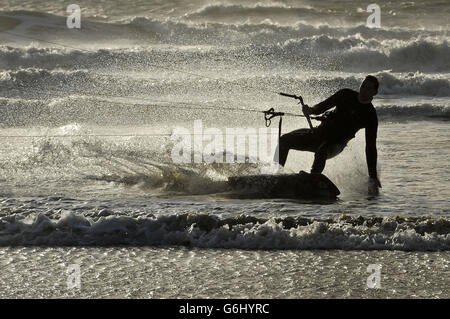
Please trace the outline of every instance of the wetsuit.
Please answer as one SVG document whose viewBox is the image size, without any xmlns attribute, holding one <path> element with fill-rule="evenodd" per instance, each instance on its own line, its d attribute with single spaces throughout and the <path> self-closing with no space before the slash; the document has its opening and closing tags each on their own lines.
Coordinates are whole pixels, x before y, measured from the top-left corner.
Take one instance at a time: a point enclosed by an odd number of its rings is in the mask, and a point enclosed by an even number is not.
<svg viewBox="0 0 450 319">
<path fill-rule="evenodd" d="M 314 162 L 310 173 L 321 173 L 325 167 L 326 159 L 334 157 L 342 151 L 348 143 L 361 128 L 365 128 L 366 138 L 366 157 L 369 175 L 370 177 L 377 178 L 376 164 L 377 162 L 377 154 L 376 143 L 378 123 L 377 115 L 374 106 L 370 103 L 361 103 L 358 99 L 358 92 L 350 89 L 342 89 L 326 100 L 314 106 L 311 110 L 311 114 L 319 115 L 325 112 L 325 118 L 319 126 L 312 129 L 299 129 L 283 135 L 280 138 L 279 153 L 279 163 L 284 166 L 290 149 L 305 151 L 310 151 L 315 153 Z M 335 109 L 327 111 L 334 107 Z"/>
</svg>

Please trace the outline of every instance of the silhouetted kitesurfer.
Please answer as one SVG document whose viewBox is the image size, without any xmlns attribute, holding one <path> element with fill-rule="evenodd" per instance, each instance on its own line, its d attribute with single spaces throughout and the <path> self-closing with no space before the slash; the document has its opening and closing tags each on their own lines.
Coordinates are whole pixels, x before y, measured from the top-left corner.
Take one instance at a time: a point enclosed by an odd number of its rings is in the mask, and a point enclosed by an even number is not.
<svg viewBox="0 0 450 319">
<path fill-rule="evenodd" d="M 365 128 L 366 150 L 366 155 L 369 177 L 369 193 L 376 194 L 381 185 L 377 175 L 377 151 L 376 144 L 378 121 L 376 111 L 371 102 L 373 98 L 378 92 L 379 83 L 376 77 L 368 75 L 362 82 L 359 92 L 346 88 L 340 90 L 327 99 L 313 107 L 303 106 L 304 115 L 318 115 L 323 114 L 321 125 L 312 129 L 298 129 L 281 136 L 279 146 L 279 164 L 284 166 L 290 149 L 315 152 L 314 160 L 311 171 L 312 174 L 321 174 L 325 166 L 326 160 L 339 154 L 361 128 Z"/>
</svg>

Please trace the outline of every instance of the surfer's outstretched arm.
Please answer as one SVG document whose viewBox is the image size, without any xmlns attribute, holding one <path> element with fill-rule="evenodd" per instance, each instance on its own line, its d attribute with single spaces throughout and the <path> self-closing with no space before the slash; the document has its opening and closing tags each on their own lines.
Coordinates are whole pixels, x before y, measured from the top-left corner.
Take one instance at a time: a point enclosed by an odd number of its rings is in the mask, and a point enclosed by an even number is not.
<svg viewBox="0 0 450 319">
<path fill-rule="evenodd" d="M 371 188 L 370 192 L 376 192 L 378 187 L 381 187 L 381 184 L 378 179 L 377 172 L 377 149 L 376 144 L 378 124 L 378 120 L 375 112 L 371 119 L 369 124 L 366 128 L 366 158 L 369 176 L 370 178 L 370 183 L 369 187 Z"/>
<path fill-rule="evenodd" d="M 346 89 L 342 89 L 337 92 L 330 97 L 323 101 L 317 104 L 310 109 L 310 114 L 319 115 L 336 106 L 339 100 L 340 100 Z"/>
</svg>

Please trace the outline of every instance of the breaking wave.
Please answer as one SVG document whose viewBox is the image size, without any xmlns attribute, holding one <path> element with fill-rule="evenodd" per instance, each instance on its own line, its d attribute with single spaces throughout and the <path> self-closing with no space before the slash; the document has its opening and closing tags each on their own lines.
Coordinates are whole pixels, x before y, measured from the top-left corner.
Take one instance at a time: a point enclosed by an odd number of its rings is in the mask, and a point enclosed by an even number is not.
<svg viewBox="0 0 450 319">
<path fill-rule="evenodd" d="M 118 72 L 107 72 L 83 69 L 69 70 L 58 68 L 59 64 L 55 64 L 53 69 L 31 67 L 14 70 L 0 71 L 0 91 L 4 91 L 4 95 L 14 96 L 12 89 L 22 90 L 20 97 L 32 92 L 32 88 L 36 88 L 42 91 L 42 87 L 48 88 L 48 96 L 58 96 L 57 91 L 65 88 L 72 93 L 83 87 L 83 92 L 90 92 L 94 95 L 115 96 L 123 96 L 154 93 L 165 94 L 173 92 L 195 92 L 199 94 L 205 90 L 212 92 L 221 88 L 218 81 L 234 85 L 233 89 L 249 86 L 272 88 L 280 87 L 291 88 L 296 91 L 299 86 L 304 91 L 322 92 L 328 90 L 333 91 L 343 87 L 358 88 L 363 77 L 359 75 L 309 75 L 288 74 L 284 75 L 255 73 L 245 76 L 238 74 L 234 77 L 216 75 L 217 80 L 213 78 L 206 78 L 199 82 L 197 77 L 192 76 L 176 77 L 176 71 L 172 77 L 154 78 L 158 76 L 151 68 L 144 77 L 135 77 Z M 415 72 L 401 73 L 386 71 L 372 73 L 380 80 L 380 88 L 379 93 L 383 95 L 414 95 L 438 97 L 445 97 L 450 96 L 450 80 L 444 76 Z M 126 52 L 116 52 L 116 58 L 121 57 L 126 60 Z M 216 54 L 202 57 L 206 60 L 214 59 Z M 49 63 L 54 63 L 53 56 L 48 56 Z M 66 59 L 71 59 L 70 53 Z"/>
<path fill-rule="evenodd" d="M 382 119 L 386 119 L 405 118 L 413 118 L 422 119 L 425 117 L 450 119 L 450 106 L 436 106 L 429 104 L 422 104 L 418 105 L 411 106 L 389 105 L 384 105 L 376 107 L 378 116 Z"/>
<path fill-rule="evenodd" d="M 105 209 L 81 216 L 70 212 L 31 215 L 25 218 L 14 216 L 0 218 L 0 245 L 14 246 L 19 245 L 78 246 L 131 245 L 143 245 L 158 246 L 176 245 L 211 248 L 264 249 L 297 249 L 301 250 L 320 249 L 430 251 L 444 251 L 450 249 L 450 220 L 445 218 L 419 217 L 357 217 L 343 215 L 325 220 L 300 217 L 259 218 L 243 215 L 237 217 L 221 218 L 207 214 L 186 214 L 156 217 L 152 215 L 135 217 L 114 215 L 112 211 Z"/>
<path fill-rule="evenodd" d="M 138 67 L 149 68 L 156 63 L 179 63 L 183 61 L 193 64 L 210 60 L 216 63 L 222 61 L 239 65 L 245 62 L 247 68 L 262 66 L 269 68 L 276 62 L 277 66 L 291 67 L 296 66 L 303 69 L 340 70 L 362 72 L 366 71 L 373 72 L 390 69 L 395 72 L 413 72 L 417 71 L 428 72 L 444 72 L 450 70 L 450 62 L 447 58 L 450 54 L 449 41 L 436 42 L 429 40 L 397 41 L 380 42 L 375 40 L 366 40 L 360 37 L 343 37 L 335 38 L 328 36 L 322 35 L 295 40 L 290 39 L 276 44 L 254 44 L 231 48 L 192 48 L 175 50 L 168 48 L 146 47 L 142 46 L 124 49 L 106 49 L 92 50 L 87 52 L 69 49 L 27 48 L 22 49 L 5 46 L 0 46 L 0 68 L 11 69 L 32 67 L 39 68 L 54 68 L 58 67 L 71 68 L 99 67 L 103 68 L 126 67 L 134 68 Z"/>
<path fill-rule="evenodd" d="M 267 5 L 259 3 L 252 6 L 225 4 L 216 4 L 208 5 L 184 16 L 189 17 L 193 17 L 200 16 L 211 17 L 235 15 L 253 16 L 256 15 L 296 15 L 294 16 L 304 15 L 319 14 L 319 11 L 311 7 L 294 7 L 285 5 L 281 3 Z"/>
<path fill-rule="evenodd" d="M 26 28 L 18 28 L 22 23 L 40 29 L 47 40 L 55 39 L 96 44 L 107 42 L 109 47 L 118 46 L 122 43 L 159 43 L 232 45 L 240 44 L 250 41 L 254 43 L 281 43 L 287 40 L 324 35 L 336 38 L 352 36 L 361 36 L 366 39 L 372 38 L 380 40 L 397 39 L 406 41 L 417 38 L 418 33 L 423 37 L 447 37 L 446 29 L 432 31 L 396 28 L 372 29 L 363 24 L 355 26 L 327 25 L 328 24 L 312 25 L 298 19 L 302 14 L 317 21 L 320 17 L 314 18 L 318 11 L 313 8 L 292 8 L 284 5 L 278 6 L 257 5 L 253 6 L 231 5 L 211 5 L 186 15 L 187 20 L 173 19 L 166 17 L 159 19 L 153 17 L 137 16 L 109 22 L 104 21 L 84 20 L 83 29 L 77 33 L 69 32 L 65 26 L 66 17 L 37 12 L 25 11 L 0 12 L 0 30 L 17 33 L 24 36 L 36 36 L 35 32 L 28 32 Z M 266 19 L 257 23 L 244 22 L 240 23 L 211 22 L 206 24 L 189 20 L 189 16 L 216 15 L 234 15 L 240 12 L 259 11 L 261 15 L 274 9 L 277 14 L 289 13 L 295 22 L 284 26 Z M 330 17 L 335 13 L 328 13 Z M 44 34 L 47 30 L 52 32 Z"/>
<path fill-rule="evenodd" d="M 295 40 L 288 40 L 281 44 L 267 45 L 254 45 L 244 49 L 244 53 L 258 57 L 265 57 L 272 61 L 288 61 L 294 64 L 299 64 L 309 68 L 325 70 L 367 71 L 377 71 L 389 69 L 396 72 L 409 71 L 437 71 L 441 72 L 450 70 L 450 62 L 447 57 L 450 53 L 450 47 L 448 41 L 438 42 L 433 42 L 429 40 L 419 40 L 383 43 L 375 40 L 365 40 L 358 37 L 335 38 L 323 35 Z"/>
</svg>

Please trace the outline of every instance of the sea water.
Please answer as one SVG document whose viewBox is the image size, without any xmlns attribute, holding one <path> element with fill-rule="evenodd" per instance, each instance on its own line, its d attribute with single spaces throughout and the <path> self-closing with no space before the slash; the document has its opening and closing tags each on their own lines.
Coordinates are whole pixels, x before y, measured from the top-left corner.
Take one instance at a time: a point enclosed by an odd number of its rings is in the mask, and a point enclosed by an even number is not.
<svg viewBox="0 0 450 319">
<path fill-rule="evenodd" d="M 9 1 L 0 8 L 0 284 L 2 298 L 33 297 L 213 298 L 406 297 L 446 298 L 450 297 L 450 202 L 450 138 L 450 53 L 447 21 L 449 6 L 445 1 L 378 2 L 381 10 L 381 28 L 368 28 L 366 5 L 352 1 L 245 1 L 117 2 L 77 1 L 81 9 L 81 29 L 68 29 L 65 3 L 42 1 Z M 228 176 L 260 173 L 264 165 L 253 163 L 174 163 L 172 152 L 174 146 L 173 129 L 182 128 L 193 131 L 195 120 L 201 120 L 204 127 L 226 132 L 227 128 L 266 128 L 262 112 L 272 107 L 277 111 L 302 114 L 296 102 L 274 92 L 301 94 L 307 104 L 314 105 L 344 87 L 356 89 L 367 74 L 373 74 L 380 80 L 380 90 L 373 102 L 379 118 L 378 145 L 378 169 L 382 188 L 379 196 L 368 196 L 364 130 L 360 131 L 339 156 L 328 161 L 324 172 L 342 191 L 337 201 L 243 199 L 231 195 L 226 183 Z M 314 154 L 290 151 L 285 172 L 309 171 Z M 82 287 L 69 290 L 67 269 L 71 265 L 79 265 Z M 302 117 L 284 116 L 282 133 L 309 125 Z M 380 289 L 371 289 L 367 283 L 369 265 L 380 265 Z"/>
</svg>

